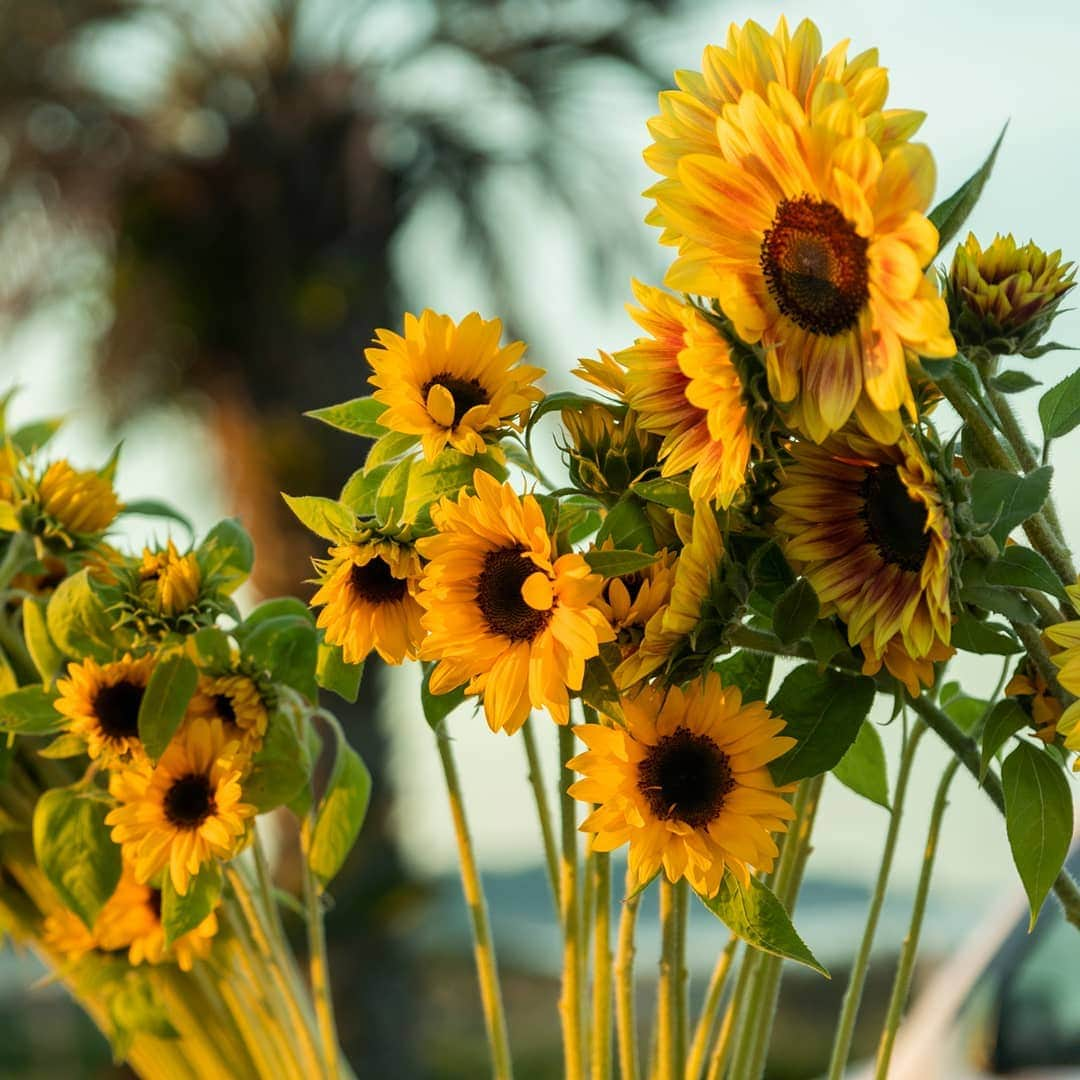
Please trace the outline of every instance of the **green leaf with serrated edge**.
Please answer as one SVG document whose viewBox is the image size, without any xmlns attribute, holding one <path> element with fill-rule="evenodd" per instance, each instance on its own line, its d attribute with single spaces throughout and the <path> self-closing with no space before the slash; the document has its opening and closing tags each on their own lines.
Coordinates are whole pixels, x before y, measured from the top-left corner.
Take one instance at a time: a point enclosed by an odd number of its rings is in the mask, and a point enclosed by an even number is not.
<svg viewBox="0 0 1080 1080">
<path fill-rule="evenodd" d="M 59 735 L 45 747 L 37 751 L 40 756 L 52 759 L 62 760 L 86 754 L 86 743 L 84 739 L 74 734 L 66 733 Z"/>
<path fill-rule="evenodd" d="M 189 538 L 193 538 L 195 534 L 193 525 L 186 516 L 165 502 L 152 499 L 139 499 L 122 504 L 121 513 L 125 515 L 135 515 L 155 517 L 173 521 L 181 525 L 188 534 Z"/>
<path fill-rule="evenodd" d="M 310 754 L 304 729 L 310 726 L 286 709 L 278 709 L 271 713 L 266 734 L 262 744 L 253 758 L 251 771 L 243 784 L 244 801 L 254 806 L 260 814 L 290 803 L 309 782 L 314 760 Z"/>
<path fill-rule="evenodd" d="M 218 588 L 227 593 L 231 593 L 250 576 L 254 561 L 254 547 L 250 536 L 236 518 L 229 518 L 219 522 L 209 531 L 197 550 L 197 557 L 205 577 L 215 576 L 221 579 Z"/>
<path fill-rule="evenodd" d="M 735 686 L 739 688 L 744 702 L 763 701 L 767 699 L 770 682 L 774 665 L 774 659 L 771 655 L 743 650 L 735 653 L 717 663 L 714 667 L 724 686 Z"/>
<path fill-rule="evenodd" d="M 1046 439 L 1059 438 L 1069 433 L 1080 424 L 1080 370 L 1076 370 L 1047 391 L 1040 400 L 1038 408 L 1043 432 Z"/>
<path fill-rule="evenodd" d="M 989 563 L 986 572 L 986 579 L 989 584 L 1034 589 L 1048 593 L 1062 600 L 1066 599 L 1066 594 L 1060 579 L 1043 556 L 1031 549 L 1018 545 L 1008 545 L 999 558 Z"/>
<path fill-rule="evenodd" d="M 20 427 L 11 433 L 9 437 L 11 443 L 24 455 L 29 455 L 44 447 L 63 424 L 63 418 L 50 418 L 29 423 Z"/>
<path fill-rule="evenodd" d="M 364 466 L 365 470 L 370 470 L 384 463 L 392 461 L 413 448 L 419 443 L 420 439 L 419 435 L 390 431 L 380 437 L 372 446 L 365 459 Z"/>
<path fill-rule="evenodd" d="M 707 898 L 698 894 L 703 904 L 735 934 L 754 948 L 804 965 L 829 978 L 829 972 L 817 960 L 797 933 L 781 903 L 768 887 L 757 878 L 751 877 L 749 888 L 744 888 L 729 870 L 724 874 L 719 891 L 715 897 Z"/>
<path fill-rule="evenodd" d="M 654 554 L 637 551 L 612 549 L 608 550 L 594 549 L 587 552 L 584 556 L 593 572 L 609 578 L 635 573 L 654 563 L 658 557 Z"/>
<path fill-rule="evenodd" d="M 1001 774 L 1005 805 L 1006 829 L 1015 864 L 1029 900 L 1031 915 L 1029 930 L 1033 928 L 1044 899 L 1063 866 L 1073 831 L 1073 807 L 1070 789 L 1060 764 L 1045 752 L 1026 742 L 1020 742 L 1004 761 Z"/>
<path fill-rule="evenodd" d="M 996 704 L 988 717 L 983 735 L 980 757 L 979 782 L 981 784 L 994 757 L 1011 736 L 1029 726 L 1030 719 L 1018 702 L 1011 698 L 1005 698 Z"/>
<path fill-rule="evenodd" d="M 316 671 L 316 678 L 320 687 L 336 694 L 351 703 L 355 702 L 358 696 L 365 663 L 348 664 L 344 660 L 341 646 L 328 644 L 320 639 Z"/>
<path fill-rule="evenodd" d="M 32 597 L 25 597 L 22 606 L 22 623 L 24 639 L 31 658 L 38 672 L 46 684 L 51 684 L 63 664 L 63 656 L 54 643 L 48 631 L 45 602 Z"/>
<path fill-rule="evenodd" d="M 310 619 L 294 615 L 282 615 L 260 622 L 242 638 L 241 647 L 243 655 L 257 671 L 263 673 L 273 681 L 292 687 L 310 701 L 317 700 L 316 668 L 318 655 L 318 636 Z"/>
<path fill-rule="evenodd" d="M 600 403 L 597 399 L 573 392 L 559 392 L 545 397 L 534 409 L 525 430 L 526 450 L 532 456 L 532 440 L 534 428 L 540 419 L 552 412 L 565 408 L 580 409 Z M 604 407 L 617 415 L 623 415 L 626 407 L 603 402 Z"/>
<path fill-rule="evenodd" d="M 421 704 L 426 721 L 433 730 L 438 730 L 447 716 L 465 700 L 465 683 L 443 694 L 432 694 L 429 684 L 431 674 L 435 667 L 435 663 L 426 661 L 422 664 L 421 687 Z"/>
<path fill-rule="evenodd" d="M 690 495 L 688 485 L 669 478 L 661 478 L 631 483 L 631 490 L 640 497 L 648 501 L 686 513 L 693 513 L 693 501 Z"/>
<path fill-rule="evenodd" d="M 812 585 L 804 578 L 800 578 L 779 596 L 775 603 L 773 611 L 773 625 L 775 633 L 782 643 L 789 644 L 802 638 L 816 622 L 820 611 L 820 604 Z"/>
<path fill-rule="evenodd" d="M 828 669 L 819 673 L 816 664 L 810 663 L 798 667 L 787 676 L 769 705 L 770 711 L 787 722 L 782 734 L 798 740 L 796 745 L 769 766 L 775 783 L 783 784 L 822 773 L 834 767 L 857 737 L 861 723 L 867 716 L 875 694 L 873 680 Z"/>
<path fill-rule="evenodd" d="M 359 518 L 369 518 L 375 516 L 375 507 L 378 490 L 386 476 L 394 467 L 394 463 L 385 463 L 368 471 L 363 468 L 356 470 L 346 482 L 341 491 L 339 501 L 353 510 Z"/>
<path fill-rule="evenodd" d="M 606 515 L 596 537 L 596 542 L 598 546 L 610 537 L 617 549 L 627 550 L 639 548 L 645 552 L 655 553 L 657 549 L 649 519 L 641 502 L 632 496 L 626 495 L 617 502 Z"/>
<path fill-rule="evenodd" d="M 375 499 L 375 516 L 380 523 L 386 526 L 392 525 L 402 518 L 408 491 L 409 474 L 414 463 L 412 458 L 406 458 L 393 465 L 381 483 Z"/>
<path fill-rule="evenodd" d="M 463 489 L 472 487 L 474 472 L 478 470 L 490 474 L 499 482 L 504 481 L 507 475 L 506 467 L 489 454 L 466 456 L 453 449 L 444 449 L 433 463 L 414 459 L 409 473 L 405 499 L 402 510 L 403 521 L 415 521 L 420 511 L 446 496 L 455 500 Z"/>
<path fill-rule="evenodd" d="M 1048 497 L 1053 469 L 1049 466 L 1043 466 L 1022 477 L 1002 470 L 978 469 L 971 476 L 971 508 L 976 521 L 982 523 L 993 523 L 990 534 L 1002 549 L 1010 532 L 1040 510 Z"/>
<path fill-rule="evenodd" d="M 832 770 L 832 774 L 849 789 L 886 809 L 890 809 L 888 781 L 884 748 L 876 727 L 868 720 L 863 720 L 855 740 Z"/>
<path fill-rule="evenodd" d="M 1018 393 L 1042 384 L 1026 372 L 1015 370 L 1007 370 L 991 378 L 990 383 L 997 391 L 1004 393 Z"/>
<path fill-rule="evenodd" d="M 1037 612 L 1025 598 L 1016 592 L 1006 587 L 984 585 L 972 586 L 964 585 L 960 591 L 960 599 L 966 603 L 987 611 L 1003 615 L 1013 622 L 1023 624 L 1034 624 L 1038 618 Z"/>
<path fill-rule="evenodd" d="M 982 165 L 951 195 L 936 206 L 929 214 L 929 219 L 939 231 L 939 252 L 956 236 L 976 204 L 991 173 L 1008 125 L 1006 123 Z"/>
<path fill-rule="evenodd" d="M 203 627 L 187 638 L 185 646 L 191 658 L 201 670 L 214 674 L 223 674 L 232 667 L 232 649 L 229 637 L 225 632 L 216 627 Z"/>
<path fill-rule="evenodd" d="M 281 493 L 284 500 L 298 520 L 308 529 L 316 535 L 333 543 L 340 543 L 349 539 L 356 528 L 356 515 L 352 509 L 334 500 L 313 496 L 304 496 L 296 497 Z"/>
<path fill-rule="evenodd" d="M 29 685 L 0 696 L 0 731 L 18 734 L 48 734 L 61 730 L 69 721 L 55 709 L 56 694 L 39 685 Z"/>
<path fill-rule="evenodd" d="M 161 894 L 161 920 L 167 948 L 179 938 L 198 927 L 218 905 L 222 890 L 223 876 L 219 865 L 214 861 L 203 865 L 198 874 L 189 881 L 187 892 L 182 896 L 177 893 L 170 873 L 163 874 Z"/>
<path fill-rule="evenodd" d="M 324 887 L 335 877 L 352 847 L 365 818 L 371 791 L 371 776 L 362 759 L 345 741 L 340 731 L 335 729 L 337 740 L 334 765 L 326 791 L 317 808 L 308 853 L 309 866 L 315 876 Z"/>
<path fill-rule="evenodd" d="M 112 630 L 111 621 L 103 601 L 93 586 L 87 569 L 83 569 L 60 583 L 49 600 L 46 611 L 47 628 L 54 643 L 64 655 L 79 658 L 90 656 L 99 661 L 111 660 L 120 643 Z"/>
<path fill-rule="evenodd" d="M 959 692 L 942 705 L 943 710 L 956 725 L 965 733 L 971 731 L 985 713 L 988 707 L 988 702 L 967 695 Z"/>
<path fill-rule="evenodd" d="M 819 665 L 825 665 L 834 659 L 838 654 L 848 652 L 850 647 L 845 635 L 832 619 L 819 619 L 811 628 L 808 635 L 815 657 Z"/>
<path fill-rule="evenodd" d="M 184 716 L 197 684 L 198 672 L 193 662 L 182 652 L 174 652 L 159 659 L 154 666 L 140 704 L 138 714 L 138 731 L 143 747 L 151 761 L 156 762 L 167 747 Z"/>
<path fill-rule="evenodd" d="M 958 649 L 978 654 L 1013 655 L 1024 651 L 1023 646 L 1004 624 L 979 620 L 967 612 L 962 612 L 953 627 L 951 635 L 951 644 Z"/>
<path fill-rule="evenodd" d="M 389 430 L 379 423 L 379 418 L 387 407 L 371 397 L 362 397 L 327 407 L 306 412 L 304 415 L 354 435 L 375 439 L 379 438 Z"/>
<path fill-rule="evenodd" d="M 65 904 L 90 928 L 102 907 L 115 890 L 121 874 L 121 849 L 110 838 L 105 818 L 110 809 L 109 803 L 71 787 L 47 789 L 40 797 L 35 807 L 32 826 L 33 846 L 37 864 Z"/>
</svg>

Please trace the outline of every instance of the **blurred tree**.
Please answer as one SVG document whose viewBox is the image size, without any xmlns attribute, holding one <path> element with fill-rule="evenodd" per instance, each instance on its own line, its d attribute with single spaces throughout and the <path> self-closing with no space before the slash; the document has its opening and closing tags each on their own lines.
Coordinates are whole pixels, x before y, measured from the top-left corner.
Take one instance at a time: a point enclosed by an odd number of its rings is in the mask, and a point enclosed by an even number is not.
<svg viewBox="0 0 1080 1080">
<path fill-rule="evenodd" d="M 400 322 L 393 240 L 423 207 L 437 203 L 459 220 L 463 251 L 482 268 L 492 306 L 515 330 L 528 329 L 528 304 L 511 285 L 519 241 L 517 225 L 491 209 L 493 188 L 527 182 L 541 194 L 535 213 L 558 208 L 571 217 L 598 283 L 639 241 L 624 228 L 630 210 L 614 156 L 601 152 L 605 132 L 581 107 L 583 95 L 618 78 L 656 89 L 642 50 L 666 5 L 661 0 L 385 2 L 344 0 L 0 0 L 0 312 L 13 324 L 76 292 L 108 299 L 95 352 L 96 377 L 114 422 L 180 397 L 199 411 L 217 447 L 226 492 L 257 540 L 256 586 L 265 593 L 292 593 L 308 571 L 311 539 L 284 511 L 279 491 L 333 494 L 359 461 L 356 442 L 301 417 L 302 410 L 365 393 L 362 349 L 376 327 Z M 347 1047 L 371 1076 L 414 1076 L 410 975 L 390 927 L 410 889 L 387 828 L 388 790 L 376 713 L 383 680 L 373 662 L 348 730 L 380 782 L 372 811 L 328 922 L 335 954 L 335 985 Z"/>
</svg>

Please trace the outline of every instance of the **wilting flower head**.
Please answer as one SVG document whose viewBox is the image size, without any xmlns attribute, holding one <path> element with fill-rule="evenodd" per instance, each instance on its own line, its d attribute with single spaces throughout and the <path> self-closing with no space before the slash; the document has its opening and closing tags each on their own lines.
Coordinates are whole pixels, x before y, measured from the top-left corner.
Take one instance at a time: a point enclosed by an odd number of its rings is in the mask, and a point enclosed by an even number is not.
<svg viewBox="0 0 1080 1080">
<path fill-rule="evenodd" d="M 1049 744 L 1055 741 L 1059 724 L 1065 708 L 1034 663 L 1029 660 L 1024 660 L 1003 690 L 1006 695 L 1015 698 L 1030 718 L 1035 736 Z M 1050 651 L 1056 651 L 1056 646 L 1051 644 Z"/>
<path fill-rule="evenodd" d="M 100 533 L 107 529 L 122 508 L 109 480 L 93 471 L 77 471 L 65 460 L 58 460 L 49 466 L 37 484 L 37 497 L 41 510 L 48 519 L 50 525 L 70 535 L 83 535 Z"/>
<path fill-rule="evenodd" d="M 566 456 L 570 478 L 577 487 L 613 501 L 625 493 L 631 482 L 656 463 L 661 440 L 642 428 L 638 415 L 631 409 L 619 416 L 606 406 L 598 403 L 579 408 L 564 408 L 561 414 L 564 427 L 569 439 L 561 448 Z"/>
<path fill-rule="evenodd" d="M 447 444 L 467 456 L 483 453 L 490 437 L 501 428 L 521 429 L 532 405 L 544 396 L 533 383 L 545 373 L 539 368 L 518 363 L 526 347 L 522 341 L 500 346 L 502 325 L 499 319 L 485 320 L 473 312 L 458 324 L 448 317 L 426 309 L 419 317 L 406 313 L 403 336 L 382 328 L 376 331 L 377 346 L 364 351 L 374 373 L 369 380 L 377 389 L 373 398 L 387 406 L 379 421 L 393 431 L 420 436 L 425 458 L 432 461 Z"/>
<path fill-rule="evenodd" d="M 794 813 L 765 766 L 795 745 L 795 739 L 777 734 L 786 726 L 760 702 L 743 703 L 738 688 L 723 686 L 713 671 L 681 688 L 648 686 L 623 701 L 625 726 L 583 725 L 574 729 L 589 748 L 567 764 L 585 776 L 568 789 L 576 799 L 599 804 L 580 827 L 594 834 L 593 850 L 610 851 L 628 842 L 629 869 L 641 885 L 662 868 L 673 883 L 684 876 L 695 890 L 707 896 L 716 895 L 726 869 L 747 886 L 751 869 L 770 870 L 778 851 L 770 833 L 785 830 Z"/>
<path fill-rule="evenodd" d="M 198 598 L 202 582 L 202 575 L 194 552 L 189 552 L 181 556 L 171 538 L 166 547 L 155 551 L 145 547 L 138 571 L 140 583 L 140 596 L 151 611 L 169 617 L 176 616 L 191 607 Z"/>
<path fill-rule="evenodd" d="M 984 251 L 975 236 L 970 232 L 967 240 L 957 248 L 947 281 L 947 297 L 954 333 L 962 348 L 982 348 L 995 355 L 1039 355 L 1038 344 L 1048 330 L 1062 299 L 1074 287 L 1075 263 L 1062 263 L 1060 250 L 1048 254 L 1033 243 L 1018 247 L 1012 235 L 998 235 Z"/>
</svg>

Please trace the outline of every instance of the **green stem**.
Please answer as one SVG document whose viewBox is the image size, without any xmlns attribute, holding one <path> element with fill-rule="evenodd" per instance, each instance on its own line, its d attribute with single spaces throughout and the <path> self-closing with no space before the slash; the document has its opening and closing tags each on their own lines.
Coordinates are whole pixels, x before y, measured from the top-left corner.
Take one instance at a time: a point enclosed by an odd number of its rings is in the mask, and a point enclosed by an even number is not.
<svg viewBox="0 0 1080 1080">
<path fill-rule="evenodd" d="M 687 933 L 689 910 L 689 886 L 685 877 L 675 884 L 676 950 L 675 982 L 676 993 L 675 1038 L 676 1078 L 681 1079 L 685 1071 L 689 1032 L 689 973 L 686 959 Z"/>
<path fill-rule="evenodd" d="M 576 803 L 568 790 L 573 782 L 573 772 L 565 765 L 574 755 L 574 734 L 571 724 L 559 726 L 561 841 L 560 872 L 560 902 L 563 931 L 563 974 L 559 1010 L 562 1023 L 565 1067 L 565 1080 L 582 1080 L 584 1074 L 579 950 L 581 946 L 581 933 L 578 896 L 579 876 L 577 841 Z"/>
<path fill-rule="evenodd" d="M 735 952 L 740 939 L 733 933 L 720 953 L 710 978 L 701 1012 L 694 1030 L 684 1074 L 685 1080 L 700 1080 L 709 1046 L 712 1040 L 723 994 L 731 969 Z"/>
<path fill-rule="evenodd" d="M 734 1047 L 734 1038 L 737 1019 L 740 1015 L 753 974 L 757 959 L 762 955 L 758 950 L 747 947 L 744 952 L 732 994 L 724 1014 L 710 1060 L 707 1076 L 707 1080 L 721 1080 L 725 1072 L 728 1060 Z"/>
<path fill-rule="evenodd" d="M 618 1045 L 620 1080 L 639 1080 L 639 1054 L 636 1023 L 636 989 L 634 975 L 635 935 L 640 893 L 633 894 L 637 886 L 637 880 L 628 867 L 626 877 L 626 888 L 629 898 L 624 900 L 620 916 L 615 963 L 616 1005 L 616 1025 Z"/>
<path fill-rule="evenodd" d="M 960 764 L 960 760 L 954 757 L 944 771 L 934 800 L 921 871 L 908 932 L 903 944 L 878 1049 L 875 1070 L 875 1080 L 887 1080 L 888 1069 L 897 1032 L 910 987 L 940 833 L 950 785 Z"/>
<path fill-rule="evenodd" d="M 33 539 L 28 533 L 20 531 L 12 534 L 3 558 L 0 562 L 0 592 L 5 591 L 34 550 Z"/>
<path fill-rule="evenodd" d="M 310 977 L 314 1007 L 326 1066 L 328 1080 L 338 1080 L 341 1055 L 335 1020 L 327 954 L 323 909 L 320 892 L 310 865 L 310 847 L 314 826 L 314 814 L 309 814 L 302 830 L 301 844 L 302 848 L 301 870 L 307 927 Z"/>
<path fill-rule="evenodd" d="M 592 1033 L 591 1080 L 611 1080 L 613 1067 L 612 1052 L 613 1017 L 611 927 L 611 875 L 610 854 L 606 852 L 592 852 L 595 908 L 593 988 L 592 1006 L 593 1022 Z"/>
<path fill-rule="evenodd" d="M 533 727 L 531 717 L 525 721 L 522 730 L 528 765 L 528 778 L 533 794 L 541 830 L 546 869 L 557 916 L 559 912 L 559 862 L 552 819 Z"/>
<path fill-rule="evenodd" d="M 662 945 L 657 993 L 657 1013 L 656 1020 L 658 1065 L 657 1080 L 674 1080 L 678 1075 L 676 1030 L 678 1022 L 677 1012 L 678 954 L 678 920 L 676 912 L 675 888 L 662 873 L 660 883 L 659 905 Z"/>
<path fill-rule="evenodd" d="M 855 1024 L 861 1000 L 878 920 L 885 896 L 901 820 L 907 785 L 916 750 L 926 727 L 924 723 L 917 723 L 906 742 L 901 755 L 890 820 L 879 870 L 862 940 L 849 979 L 836 1032 L 827 1076 L 829 1080 L 841 1080 L 846 1068 Z"/>
<path fill-rule="evenodd" d="M 436 740 L 446 782 L 452 820 L 454 825 L 464 895 L 470 918 L 478 980 L 492 1065 L 494 1080 L 508 1080 L 512 1075 L 512 1063 L 494 945 L 485 898 L 465 813 L 462 791 L 449 739 L 445 734 L 438 734 Z"/>
</svg>

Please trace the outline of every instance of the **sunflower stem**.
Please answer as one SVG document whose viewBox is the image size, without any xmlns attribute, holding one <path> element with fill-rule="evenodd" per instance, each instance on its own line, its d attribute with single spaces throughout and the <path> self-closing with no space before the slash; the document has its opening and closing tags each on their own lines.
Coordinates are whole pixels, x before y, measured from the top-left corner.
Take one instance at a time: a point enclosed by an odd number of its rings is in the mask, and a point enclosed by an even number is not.
<svg viewBox="0 0 1080 1080">
<path fill-rule="evenodd" d="M 612 1050 L 613 1019 L 612 996 L 612 954 L 610 938 L 611 908 L 611 869 L 609 852 L 595 852 L 591 855 L 594 880 L 595 916 L 592 1011 L 591 1080 L 611 1080 L 613 1067 Z"/>
<path fill-rule="evenodd" d="M 562 986 L 559 1007 L 563 1033 L 565 1080 L 584 1080 L 584 1052 L 579 951 L 582 945 L 580 918 L 576 807 L 575 800 L 568 792 L 573 780 L 573 774 L 566 764 L 574 755 L 574 735 L 572 725 L 559 726 L 558 739 L 560 767 L 561 853 L 560 862 L 560 902 L 564 942 Z"/>
<path fill-rule="evenodd" d="M 500 983 L 486 901 L 465 813 L 462 791 L 449 739 L 445 734 L 437 734 L 436 739 L 445 778 L 457 845 L 464 894 L 470 918 L 479 986 L 492 1065 L 492 1073 L 495 1080 L 508 1080 L 512 1075 L 512 1064 Z"/>
<path fill-rule="evenodd" d="M 545 865 L 556 915 L 559 916 L 559 861 L 554 832 L 554 828 L 546 790 L 531 717 L 524 722 L 522 733 L 528 764 L 528 778 L 533 794 L 541 831 L 545 860 Z"/>
<path fill-rule="evenodd" d="M 689 973 L 686 957 L 689 908 L 689 884 L 684 877 L 675 886 L 676 950 L 675 978 L 676 982 L 676 1016 L 675 1038 L 676 1078 L 680 1080 L 685 1072 L 689 1035 Z"/>
<path fill-rule="evenodd" d="M 713 1038 L 720 1005 L 731 969 L 735 952 L 740 939 L 733 933 L 720 953 L 711 975 L 702 1008 L 695 1027 L 684 1072 L 684 1080 L 700 1080 L 708 1050 Z"/>
<path fill-rule="evenodd" d="M 947 804 L 948 790 L 961 761 L 954 757 L 943 773 L 934 801 L 921 870 L 908 931 L 903 943 L 885 1020 L 882 1030 L 875 1064 L 875 1080 L 887 1080 L 888 1069 L 897 1032 L 910 987 L 934 864 L 942 821 Z"/>
<path fill-rule="evenodd" d="M 925 723 L 917 722 L 904 744 L 894 793 L 893 804 L 879 870 L 863 935 L 846 988 L 827 1075 L 828 1080 L 841 1080 L 845 1071 L 868 968 L 878 920 L 885 897 L 900 826 L 908 781 L 917 747 L 927 728 Z"/>
<path fill-rule="evenodd" d="M 679 1024 L 678 1009 L 679 956 L 676 887 L 662 873 L 660 882 L 659 905 L 662 945 L 657 993 L 656 1039 L 657 1045 L 657 1080 L 674 1080 L 679 1074 L 677 1029 Z"/>
<path fill-rule="evenodd" d="M 12 534 L 3 558 L 0 562 L 0 592 L 7 590 L 12 580 L 21 569 L 23 564 L 34 551 L 33 538 L 27 532 L 19 531 Z"/>
<path fill-rule="evenodd" d="M 707 1080 L 721 1080 L 727 1070 L 727 1064 L 734 1047 L 734 1040 L 737 1022 L 743 1016 L 747 994 L 757 961 L 762 955 L 759 951 L 748 946 L 744 951 L 733 991 L 724 1013 L 710 1059 Z"/>
<path fill-rule="evenodd" d="M 628 898 L 623 901 L 619 924 L 615 964 L 616 1000 L 616 1025 L 618 1048 L 620 1080 L 639 1080 L 639 1054 L 636 1023 L 636 989 L 634 975 L 635 934 L 640 895 L 637 891 L 637 879 L 628 866 L 625 886 Z"/>
</svg>

